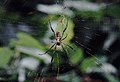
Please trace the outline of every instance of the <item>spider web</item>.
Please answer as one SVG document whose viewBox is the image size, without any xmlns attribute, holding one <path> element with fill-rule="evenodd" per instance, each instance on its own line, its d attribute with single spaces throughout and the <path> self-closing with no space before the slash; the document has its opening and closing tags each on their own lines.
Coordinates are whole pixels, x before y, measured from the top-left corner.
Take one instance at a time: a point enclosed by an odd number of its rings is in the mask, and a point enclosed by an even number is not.
<svg viewBox="0 0 120 82">
<path fill-rule="evenodd" d="M 95 24 L 97 23 L 93 20 L 95 19 L 85 19 L 81 17 L 82 18 L 76 17 L 73 19 L 74 24 L 75 22 L 74 29 L 74 37 L 73 35 L 72 37 L 68 32 L 68 36 L 69 34 L 68 38 L 69 38 L 73 37 L 72 38 L 71 42 L 75 44 L 77 45 L 75 46 L 78 46 L 83 49 L 85 57 L 85 59 L 88 57 L 93 57 L 93 62 L 97 62 L 100 66 L 99 68 L 104 71 L 104 69 L 102 69 L 100 64 L 104 64 L 102 63 L 102 59 L 101 61 L 98 57 L 97 59 L 97 55 L 94 54 L 100 53 L 102 54 L 106 52 L 102 50 L 101 50 L 103 46 L 103 41 L 105 41 L 105 37 L 102 37 L 106 35 L 107 34 L 103 34 L 100 29 L 101 28 L 96 28 L 99 27 L 99 24 Z M 74 70 L 75 67 L 68 64 L 63 64 L 62 66 L 56 69 L 56 68 L 53 70 L 51 70 L 52 68 L 51 69 L 49 65 L 48 66 L 44 66 L 44 65 L 39 68 L 39 71 L 29 71 L 27 74 L 28 80 L 33 80 L 34 78 L 34 82 L 39 82 L 41 80 L 48 80 L 48 81 L 52 79 L 44 77 L 45 76 L 46 76 L 48 71 L 52 71 L 51 72 L 51 74 L 48 75 L 52 75 L 52 72 L 56 73 L 55 74 L 55 75 L 53 74 L 53 76 L 56 76 L 56 74 L 59 74 L 58 71 L 58 69 L 62 69 L 63 70 L 59 70 L 60 73 L 63 73 L 67 71 L 70 72 L 68 71 Z M 63 10 L 67 8 L 68 7 L 64 5 L 63 2 L 64 1 L 56 1 L 56 4 L 59 4 L 63 6 Z M 111 53 L 113 52 L 108 49 L 106 50 L 110 53 Z M 53 80 L 57 80 L 54 77 L 53 78 Z M 5 20 L 7 19 L 2 19 Z M 42 33 L 42 28 L 41 31 Z M 97 43 L 96 41 L 97 39 Z M 50 68 L 50 70 L 48 69 Z M 98 49 L 99 48 L 101 49 Z"/>
<path fill-rule="evenodd" d="M 93 60 L 93 62 L 97 61 L 97 63 L 102 64 L 102 62 L 100 61 L 100 59 L 98 59 L 97 57 L 92 54 L 95 54 L 97 51 L 95 50 L 95 52 L 94 52 L 94 49 L 91 49 L 91 47 L 94 47 L 93 45 L 91 46 L 86 45 L 89 44 L 89 41 L 92 40 L 94 37 L 102 38 L 100 36 L 102 36 L 101 34 L 98 33 L 93 33 L 91 31 L 94 31 L 94 29 L 91 29 L 92 27 L 89 27 L 92 26 L 92 24 L 89 26 L 89 25 L 88 26 L 85 26 L 83 25 L 83 26 L 81 26 L 82 28 L 78 30 L 78 28 L 73 32 L 78 33 L 74 36 L 73 42 L 76 43 L 76 45 L 80 46 L 80 47 L 82 47 L 83 49 L 85 49 L 85 53 L 90 55 L 90 56 L 94 57 L 95 60 Z M 85 30 L 86 34 L 84 35 L 81 33 L 82 31 L 84 32 L 83 30 Z M 83 23 L 83 22 L 85 23 L 88 22 L 88 21 L 85 20 L 81 20 L 84 21 L 82 22 Z M 82 38 L 80 38 L 80 36 L 82 37 L 85 37 L 85 41 L 84 41 L 84 38 L 83 38 L 83 41 Z M 92 23 L 93 22 L 95 24 L 94 21 L 90 20 L 90 23 Z M 88 43 L 86 44 L 84 42 L 87 42 L 88 41 Z M 79 19 L 75 19 L 76 20 L 79 21 Z M 82 40 L 82 41 L 79 41 L 78 39 Z M 95 31 L 98 31 L 99 32 L 99 30 L 95 30 Z M 78 34 L 79 36 L 76 36 Z M 67 68 L 64 66 L 64 68 Z M 81 33 L 81 35 L 79 33 Z M 110 53 L 112 53 L 109 51 Z M 102 68 L 100 67 L 100 69 Z M 103 68 L 102 70 L 104 70 Z M 92 50 L 93 50 L 93 53 Z M 101 42 L 101 40 L 100 41 Z M 91 21 L 92 21 L 92 22 Z M 82 31 L 81 31 L 82 30 Z M 81 32 L 80 32 L 81 31 Z M 69 36 L 70 37 L 70 36 Z M 78 39 L 77 39 L 78 38 Z M 95 47 L 96 48 L 96 47 Z"/>
<path fill-rule="evenodd" d="M 82 22 L 83 24 L 82 26 L 81 23 L 79 27 L 79 24 L 77 28 L 77 26 L 75 26 L 76 28 L 74 30 L 74 34 L 75 32 L 74 39 L 73 37 L 72 42 L 76 44 L 78 46 L 82 47 L 84 50 L 86 55 L 88 55 L 94 58 L 93 61 L 94 62 L 95 62 L 99 65 L 100 71 L 101 69 L 104 73 L 104 69 L 100 66 L 103 64 L 101 60 L 100 59 L 95 56 L 97 55 L 93 55 L 99 53 L 103 54 L 103 53 L 105 54 L 104 50 L 101 50 L 103 46 L 100 46 L 103 45 L 103 43 L 101 43 L 101 45 L 98 44 L 99 43 L 105 41 L 105 37 L 103 37 L 103 36 L 107 35 L 103 33 L 100 29 L 101 28 L 98 28 L 96 29 L 94 25 L 96 25 L 96 22 L 95 21 L 91 19 L 92 20 L 87 19 L 89 20 L 83 19 L 76 19 L 78 18 L 74 19 L 79 22 Z M 107 49 L 106 50 L 107 52 L 111 53 L 113 52 Z M 99 41 L 98 43 L 96 42 L 94 43 L 94 42 L 97 38 Z M 87 23 L 89 25 L 84 25 Z M 98 26 L 99 27 L 98 25 L 100 24 L 98 24 L 96 27 Z M 90 42 L 92 41 L 93 43 Z M 66 68 L 65 65 L 64 67 Z M 89 23 L 90 21 L 90 25 Z M 93 44 L 95 44 L 97 44 L 95 45 Z M 80 27 L 82 28 L 79 28 Z M 82 33 L 83 32 L 85 33 Z M 97 46 L 96 45 L 99 45 Z M 99 48 L 101 49 L 98 49 Z"/>
</svg>

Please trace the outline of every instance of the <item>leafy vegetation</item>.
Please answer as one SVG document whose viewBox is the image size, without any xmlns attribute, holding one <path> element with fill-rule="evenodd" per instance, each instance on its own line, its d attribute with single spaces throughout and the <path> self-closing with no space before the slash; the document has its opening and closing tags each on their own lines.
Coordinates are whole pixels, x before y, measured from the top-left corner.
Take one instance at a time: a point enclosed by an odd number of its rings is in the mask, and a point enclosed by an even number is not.
<svg viewBox="0 0 120 82">
<path fill-rule="evenodd" d="M 101 46 L 94 48 L 97 45 L 88 46 L 95 43 L 90 43 L 95 40 L 97 41 L 96 36 L 101 37 L 103 32 L 103 34 L 109 34 L 109 32 L 107 31 L 102 31 L 104 26 L 102 25 L 106 24 L 105 25 L 111 20 L 104 19 L 108 22 L 104 24 L 103 20 L 105 16 L 111 17 L 113 19 L 119 19 L 120 9 L 118 4 L 116 5 L 117 4 L 114 5 L 109 7 L 109 6 L 105 8 L 102 8 L 98 11 L 89 11 L 91 10 L 86 11 L 82 10 L 78 11 L 79 10 L 73 10 L 75 16 L 71 17 L 61 14 L 47 14 L 39 12 L 35 12 L 34 14 L 25 16 L 21 16 L 19 12 L 7 12 L 3 9 L 1 7 L 0 12 L 0 31 L 3 31 L 3 28 L 6 28 L 8 23 L 9 24 L 13 25 L 15 30 L 16 36 L 18 38 L 12 38 L 8 41 L 7 45 L 2 45 L 3 37 L 1 35 L 3 34 L 0 34 L 0 46 L 1 44 L 0 51 L 0 69 L 1 67 L 0 74 L 0 78 L 5 78 L 5 77 L 1 75 L 2 69 L 9 71 L 8 70 L 7 68 L 12 67 L 10 71 L 14 69 L 18 71 L 14 71 L 17 72 L 10 75 L 9 76 L 15 80 L 19 78 L 14 76 L 17 74 L 19 76 L 19 69 L 24 68 L 25 71 L 28 71 L 24 74 L 26 75 L 28 74 L 26 82 L 31 82 L 27 79 L 31 77 L 31 81 L 34 80 L 33 78 L 37 79 L 42 76 L 43 78 L 45 74 L 41 75 L 42 72 L 46 74 L 47 75 L 51 77 L 57 76 L 58 74 L 58 80 L 60 80 L 68 82 L 82 82 L 81 78 L 82 79 L 85 79 L 87 75 L 93 82 L 96 78 L 94 78 L 94 72 L 93 67 L 99 67 L 100 71 L 101 70 L 105 71 L 100 67 L 101 65 L 96 64 L 97 60 L 101 64 L 108 63 L 112 65 L 115 69 L 119 71 L 119 65 L 118 68 L 108 62 L 103 60 L 99 61 L 98 60 L 96 55 L 102 54 L 101 57 L 107 54 L 108 55 L 104 50 L 103 50 L 97 49 L 99 50 L 98 52 L 96 48 L 101 48 Z M 64 45 L 66 52 L 57 46 L 57 48 L 56 53 L 53 53 L 56 50 L 53 48 L 46 54 L 45 52 L 50 49 L 51 45 L 54 43 L 55 39 L 54 35 L 50 29 L 49 26 L 49 21 L 55 32 L 59 31 L 61 34 L 66 26 L 67 20 L 68 22 L 68 26 L 63 37 L 68 37 L 62 42 L 69 45 L 69 46 Z M 25 67 L 20 67 L 21 66 L 22 59 L 27 58 L 27 57 L 31 57 L 37 59 L 35 60 L 42 59 L 42 60 L 43 61 L 39 60 L 40 65 L 38 66 L 41 66 L 36 68 L 38 69 L 33 70 L 29 68 Z M 99 26 L 95 28 L 89 28 L 85 29 L 84 24 L 82 29 L 78 30 L 83 26 L 81 25 L 80 25 L 82 19 L 91 21 L 95 21 L 96 24 L 92 25 L 95 26 Z M 119 81 L 118 77 L 111 74 L 112 73 L 108 73 L 104 75 L 106 76 L 104 77 L 108 79 L 108 82 L 119 82 Z M 25 23 L 27 28 L 28 25 L 30 33 L 24 32 L 18 29 L 18 25 L 21 23 Z M 91 50 L 95 50 L 95 53 L 92 53 L 92 55 L 88 54 L 85 49 L 87 48 L 85 47 L 90 47 L 91 49 L 86 49 Z M 102 33 L 94 35 L 96 33 L 90 33 L 94 30 Z M 103 41 L 102 45 L 102 47 L 105 42 L 103 40 L 105 38 L 101 38 L 101 41 Z M 49 62 L 53 64 L 53 67 L 49 67 L 52 65 L 48 66 Z M 89 26 L 88 22 L 82 22 L 82 23 Z M 32 71 L 36 73 L 34 74 L 29 75 L 29 71 L 30 73 Z M 75 17 L 81 18 L 80 21 L 75 19 Z M 55 58 L 53 62 L 50 62 L 52 57 Z M 99 80 L 99 81 L 104 82 L 104 80 L 103 79 L 96 79 Z M 19 45 L 23 50 L 23 51 L 18 49 Z M 110 51 L 109 52 L 112 57 L 114 54 L 114 50 L 111 55 Z M 116 53 L 119 46 L 117 45 L 118 47 L 115 47 L 116 51 Z M 87 37 L 87 34 L 92 36 L 92 39 L 91 37 Z M 64 56 L 67 54 L 68 55 L 68 59 Z M 107 60 L 110 60 L 108 56 L 106 56 Z M 73 29 L 78 28 L 77 32 Z M 113 73 L 116 74 L 120 75 L 119 73 L 115 72 Z M 78 21 L 78 26 L 76 25 L 76 21 Z M 93 73 L 89 71 L 89 70 L 93 70 Z M 75 38 L 79 38 L 78 39 L 74 41 Z M 45 69 L 45 71 L 44 72 L 41 70 Z M 76 33 L 78 36 L 80 37 L 76 37 Z M 93 0 L 87 0 L 90 1 L 95 1 Z M 113 27 L 108 25 L 109 26 L 109 28 Z M 83 41 L 82 44 L 81 46 L 81 41 Z M 10 65 L 11 61 L 12 59 L 12 65 L 11 63 Z M 57 69 L 54 67 L 56 65 Z M 88 33 L 86 33 L 86 30 L 87 30 Z M 119 40 L 119 37 L 116 38 Z M 111 29 L 110 33 L 112 33 Z M 92 75 L 93 74 L 93 77 L 91 77 Z M 59 55 L 59 57 L 56 56 Z M 102 28 L 97 28 L 100 27 Z M 37 53 L 38 55 L 35 54 Z M 42 54 L 44 55 L 39 55 Z M 66 65 L 68 66 L 63 66 Z"/>
</svg>

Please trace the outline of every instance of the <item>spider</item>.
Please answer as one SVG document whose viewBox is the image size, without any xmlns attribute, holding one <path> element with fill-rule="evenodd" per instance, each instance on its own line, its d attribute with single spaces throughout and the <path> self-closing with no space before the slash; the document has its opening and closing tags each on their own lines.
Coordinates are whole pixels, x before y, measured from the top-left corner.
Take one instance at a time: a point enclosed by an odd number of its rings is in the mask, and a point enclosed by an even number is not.
<svg viewBox="0 0 120 82">
<path fill-rule="evenodd" d="M 51 62 L 52 63 L 54 56 L 54 55 L 56 51 L 57 46 L 61 46 L 64 52 L 66 52 L 66 56 L 67 58 L 67 53 L 63 45 L 65 45 L 71 49 L 74 50 L 71 46 L 62 42 L 64 40 L 67 38 L 67 34 L 65 37 L 63 37 L 66 30 L 67 30 L 68 24 L 68 19 L 67 22 L 64 29 L 63 29 L 62 33 L 58 32 L 59 31 L 56 32 L 54 31 L 51 25 L 51 22 L 49 21 L 50 28 L 53 33 L 55 38 L 55 42 L 51 42 L 54 43 L 45 53 L 42 54 L 47 54 L 54 46 L 54 52 L 53 50 Z"/>
</svg>

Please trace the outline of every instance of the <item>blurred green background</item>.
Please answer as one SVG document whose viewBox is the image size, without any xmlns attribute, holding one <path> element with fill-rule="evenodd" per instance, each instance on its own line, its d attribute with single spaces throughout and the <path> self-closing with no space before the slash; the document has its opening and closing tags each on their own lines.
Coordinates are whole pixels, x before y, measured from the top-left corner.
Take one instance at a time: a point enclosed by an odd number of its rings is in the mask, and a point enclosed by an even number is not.
<svg viewBox="0 0 120 82">
<path fill-rule="evenodd" d="M 0 0 L 0 81 L 3 82 L 43 82 L 119 82 L 120 80 L 120 50 L 119 52 L 120 46 L 120 36 L 119 38 L 120 32 L 120 0 L 4 0 Z M 67 38 L 62 42 L 66 44 L 63 50 L 61 46 L 56 49 L 52 48 L 48 53 L 44 55 L 39 55 L 49 50 L 53 43 L 56 41 L 53 33 L 50 28 L 50 24 L 56 33 L 58 30 L 61 34 L 66 26 L 67 25 L 67 28 L 63 36 L 64 38 L 67 34 Z M 51 64 L 52 55 L 54 55 L 53 61 Z M 68 26 L 67 24 L 68 20 Z M 53 52 L 56 51 L 56 53 Z"/>
</svg>

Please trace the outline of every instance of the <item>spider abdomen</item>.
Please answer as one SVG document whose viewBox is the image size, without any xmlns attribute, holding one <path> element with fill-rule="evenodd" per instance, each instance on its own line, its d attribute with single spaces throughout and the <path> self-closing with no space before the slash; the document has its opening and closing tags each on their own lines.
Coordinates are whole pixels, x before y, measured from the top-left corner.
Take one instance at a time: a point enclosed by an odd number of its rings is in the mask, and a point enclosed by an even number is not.
<svg viewBox="0 0 120 82">
<path fill-rule="evenodd" d="M 59 46 L 60 46 L 60 42 L 55 43 Z"/>
<path fill-rule="evenodd" d="M 56 45 L 60 46 L 60 37 L 56 37 Z"/>
</svg>

